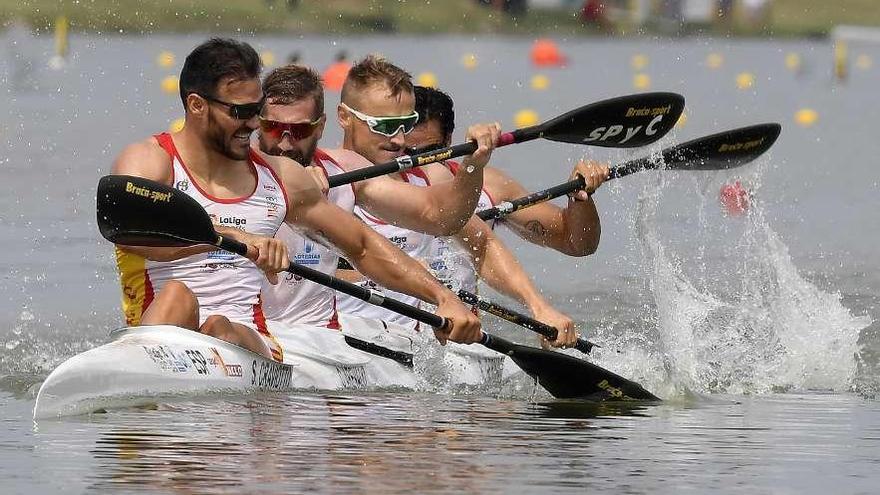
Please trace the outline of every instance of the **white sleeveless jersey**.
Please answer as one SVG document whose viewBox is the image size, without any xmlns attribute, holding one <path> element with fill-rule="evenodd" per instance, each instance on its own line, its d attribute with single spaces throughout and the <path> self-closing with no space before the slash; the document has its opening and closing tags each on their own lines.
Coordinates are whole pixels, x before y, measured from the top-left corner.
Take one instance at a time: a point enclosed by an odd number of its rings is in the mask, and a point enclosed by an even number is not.
<svg viewBox="0 0 880 495">
<path fill-rule="evenodd" d="M 355 215 L 362 219 L 368 226 L 389 240 L 409 256 L 421 262 L 426 262 L 430 249 L 430 245 L 434 237 L 428 234 L 413 231 L 392 225 L 374 217 L 357 205 L 354 210 Z M 418 322 L 409 318 L 349 296 L 339 293 L 338 298 L 338 307 L 341 312 L 360 317 L 377 319 L 398 324 L 413 329 L 417 328 Z M 422 302 L 415 297 L 382 288 L 370 280 L 366 280 L 357 284 L 382 294 L 414 306 L 419 306 Z M 426 186 L 430 185 L 426 176 L 419 171 L 408 171 L 403 173 L 404 179 L 411 184 L 419 186 Z"/>
<path fill-rule="evenodd" d="M 154 261 L 117 249 L 117 258 L 123 285 L 123 303 L 129 324 L 136 325 L 157 292 L 170 280 L 176 280 L 185 284 L 197 297 L 200 308 L 200 325 L 211 315 L 225 316 L 232 321 L 246 325 L 268 336 L 261 301 L 261 290 L 265 276 L 251 261 L 241 256 L 221 250 L 217 250 L 167 262 Z M 269 237 L 274 236 L 286 215 L 288 201 L 283 187 L 271 168 L 253 151 L 248 161 L 256 177 L 255 190 L 248 196 L 231 199 L 216 198 L 203 191 L 187 170 L 169 134 L 165 133 L 155 137 L 171 158 L 172 185 L 197 201 L 207 212 L 215 224 Z"/>
<path fill-rule="evenodd" d="M 450 237 L 436 237 L 431 244 L 429 255 L 429 268 L 439 281 L 456 292 L 461 288 L 471 292 L 476 292 L 477 286 L 477 275 L 470 254 Z M 477 212 L 494 207 L 495 203 L 485 189 L 481 189 L 476 211 Z M 459 167 L 457 162 L 448 161 L 444 163 L 453 174 L 457 174 Z M 489 220 L 489 224 L 494 230 L 495 220 Z"/>
<path fill-rule="evenodd" d="M 311 282 L 293 274 L 279 274 L 279 283 L 274 286 L 265 281 L 263 292 L 264 309 L 267 318 L 289 324 L 306 324 L 337 329 L 339 326 L 336 309 L 336 292 L 324 286 Z M 327 274 L 335 274 L 338 264 L 339 256 L 336 251 L 324 245 L 318 240 L 305 236 L 285 224 L 280 227 L 276 236 L 287 244 L 291 261 L 298 263 Z M 329 189 L 328 200 L 348 212 L 354 212 L 355 198 L 353 187 L 349 185 Z M 323 169 L 328 177 L 344 172 L 331 157 L 321 150 L 316 150 L 313 163 Z"/>
</svg>

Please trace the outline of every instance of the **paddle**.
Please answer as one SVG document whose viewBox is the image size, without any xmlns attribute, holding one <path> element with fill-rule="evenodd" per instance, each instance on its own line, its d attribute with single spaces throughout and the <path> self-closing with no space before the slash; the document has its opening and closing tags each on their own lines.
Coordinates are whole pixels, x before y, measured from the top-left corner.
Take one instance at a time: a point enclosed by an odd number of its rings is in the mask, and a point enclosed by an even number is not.
<svg viewBox="0 0 880 495">
<path fill-rule="evenodd" d="M 489 313 L 505 320 L 533 331 L 545 337 L 550 340 L 555 340 L 559 331 L 554 327 L 543 323 L 524 314 L 500 305 L 488 300 L 468 291 L 462 289 L 458 291 L 458 295 L 461 300 L 469 304 L 474 305 L 483 310 Z M 579 338 L 573 348 L 574 348 L 585 354 L 589 354 L 592 348 L 600 346 L 582 338 Z"/>
<path fill-rule="evenodd" d="M 684 98 L 676 93 L 655 92 L 618 97 L 583 106 L 540 124 L 501 134 L 496 146 L 500 147 L 541 138 L 553 141 L 606 147 L 623 148 L 640 147 L 657 141 L 672 129 L 684 109 Z M 328 177 L 329 188 L 335 187 L 432 163 L 474 153 L 478 147 L 474 141 L 452 146 L 399 157 L 393 161 Z"/>
<path fill-rule="evenodd" d="M 768 150 L 775 142 L 782 130 L 779 124 L 769 123 L 735 129 L 693 140 L 664 150 L 658 154 L 624 163 L 611 169 L 607 180 L 623 177 L 638 171 L 657 169 L 663 167 L 669 170 L 721 170 L 735 168 L 749 163 Z M 520 209 L 534 205 L 585 188 L 585 181 L 581 176 L 577 179 L 509 201 L 502 202 L 498 206 L 478 212 L 477 216 L 484 220 L 501 218 Z"/>
<path fill-rule="evenodd" d="M 154 246 L 181 246 L 207 244 L 244 256 L 248 248 L 238 241 L 221 236 L 216 232 L 209 216 L 195 200 L 183 192 L 147 179 L 129 176 L 104 176 L 99 182 L 97 197 L 97 220 L 101 235 L 111 242 L 123 245 Z M 659 400 L 638 385 L 591 363 L 558 353 L 518 345 L 484 332 L 481 344 L 509 356 L 527 373 L 534 377 L 553 395 L 560 398 Z M 445 318 L 395 300 L 383 297 L 369 290 L 292 262 L 287 270 L 304 278 L 398 313 L 434 327 L 443 328 L 449 324 Z"/>
</svg>

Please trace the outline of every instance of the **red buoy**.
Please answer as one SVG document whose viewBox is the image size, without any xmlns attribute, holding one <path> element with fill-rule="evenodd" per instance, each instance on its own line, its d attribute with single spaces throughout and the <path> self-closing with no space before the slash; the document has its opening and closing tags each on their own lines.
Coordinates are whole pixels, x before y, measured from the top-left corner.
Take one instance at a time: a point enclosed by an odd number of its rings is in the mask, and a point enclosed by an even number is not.
<svg viewBox="0 0 880 495">
<path fill-rule="evenodd" d="M 722 206 L 727 214 L 733 216 L 739 216 L 745 214 L 749 206 L 749 193 L 742 185 L 740 181 L 736 181 L 733 183 L 722 186 L 719 193 L 719 199 Z"/>
</svg>

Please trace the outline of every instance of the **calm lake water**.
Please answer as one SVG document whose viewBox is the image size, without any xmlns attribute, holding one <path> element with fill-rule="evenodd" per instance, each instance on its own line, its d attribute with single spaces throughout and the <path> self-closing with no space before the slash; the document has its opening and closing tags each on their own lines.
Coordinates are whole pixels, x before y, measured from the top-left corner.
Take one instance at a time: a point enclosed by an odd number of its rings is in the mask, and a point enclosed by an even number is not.
<svg viewBox="0 0 880 495">
<path fill-rule="evenodd" d="M 643 172 L 608 184 L 595 196 L 603 221 L 603 240 L 597 254 L 580 260 L 528 246 L 501 230 L 548 297 L 578 320 L 587 337 L 604 345 L 590 359 L 638 382 L 666 400 L 658 405 L 629 407 L 556 401 L 540 391 L 492 397 L 441 390 L 436 393 L 309 393 L 208 399 L 53 421 L 32 422 L 34 395 L 44 377 L 65 358 L 105 342 L 107 331 L 122 324 L 111 246 L 99 238 L 94 220 L 94 190 L 124 144 L 164 130 L 182 113 L 178 96 L 161 91 L 162 79 L 178 73 L 183 58 L 201 36 L 73 37 L 71 59 L 59 71 L 47 68 L 53 40 L 5 33 L 0 129 L 8 153 L 0 163 L 0 269 L 0 467 L 5 493 L 80 492 L 507 492 L 607 492 L 876 493 L 880 438 L 880 353 L 880 219 L 880 143 L 870 116 L 880 115 L 875 89 L 880 75 L 880 48 L 854 45 L 851 50 L 866 57 L 845 85 L 831 81 L 831 48 L 826 42 L 717 40 L 573 40 L 560 43 L 572 62 L 567 69 L 536 70 L 528 62 L 529 39 L 247 38 L 280 61 L 297 49 L 306 63 L 323 68 L 342 47 L 355 57 L 379 51 L 417 75 L 430 70 L 456 101 L 460 139 L 468 122 L 500 120 L 509 130 L 517 111 L 530 108 L 544 120 L 586 103 L 632 92 L 636 73 L 650 77 L 650 89 L 676 91 L 687 98 L 686 122 L 654 149 L 715 132 L 760 122 L 781 122 L 784 133 L 767 157 L 739 170 L 708 173 Z M 646 154 L 652 150 L 622 152 L 536 141 L 498 151 L 492 161 L 535 190 L 566 181 L 572 162 L 584 156 L 613 162 Z M 726 215 L 718 200 L 721 186 L 739 180 L 753 196 L 747 216 Z M 794 124 L 796 111 L 814 109 L 819 119 L 809 128 Z M 160 68 L 154 60 L 163 49 L 178 56 L 172 68 Z M 534 342 L 522 331 L 504 326 L 497 331 L 522 342 Z M 539 73 L 550 79 L 546 91 L 533 90 L 530 80 Z M 341 132 L 330 124 L 323 144 L 335 147 Z M 736 80 L 745 72 L 755 77 L 751 88 L 738 89 Z M 793 52 L 800 56 L 800 70 L 787 69 L 784 59 Z M 647 56 L 647 67 L 637 72 L 630 64 L 634 55 Z M 476 54 L 477 66 L 469 70 L 461 65 L 464 54 Z M 710 53 L 722 56 L 715 70 L 706 63 Z M 339 100 L 331 93 L 328 110 Z"/>
</svg>

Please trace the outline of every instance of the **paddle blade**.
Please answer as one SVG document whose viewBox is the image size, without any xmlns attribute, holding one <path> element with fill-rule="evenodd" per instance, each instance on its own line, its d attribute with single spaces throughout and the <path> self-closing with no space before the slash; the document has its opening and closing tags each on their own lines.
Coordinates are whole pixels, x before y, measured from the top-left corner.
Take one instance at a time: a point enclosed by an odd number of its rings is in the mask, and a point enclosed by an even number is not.
<svg viewBox="0 0 880 495">
<path fill-rule="evenodd" d="M 541 137 L 550 140 L 569 143 L 618 148 L 631 148 L 644 146 L 653 143 L 661 138 L 670 131 L 678 120 L 684 108 L 684 98 L 676 93 L 657 92 L 624 96 L 610 99 L 584 106 L 550 120 L 540 125 Z"/>
<path fill-rule="evenodd" d="M 117 244 L 135 246 L 187 246 L 197 244 L 215 244 L 218 238 L 210 218 L 198 202 L 183 192 L 160 183 L 139 177 L 119 175 L 110 175 L 100 178 L 97 194 L 97 221 L 101 235 L 106 239 Z"/>
<path fill-rule="evenodd" d="M 781 126 L 776 123 L 767 123 L 735 129 L 693 140 L 663 151 L 663 157 L 667 169 L 680 170 L 718 170 L 734 168 L 749 163 L 764 153 L 774 144 L 781 132 Z"/>
<path fill-rule="evenodd" d="M 516 344 L 492 335 L 486 346 L 510 357 L 514 362 L 556 398 L 571 399 L 579 399 L 593 401 L 622 400 L 657 401 L 661 400 L 638 384 L 613 373 L 590 362 L 560 353 Z"/>
</svg>

